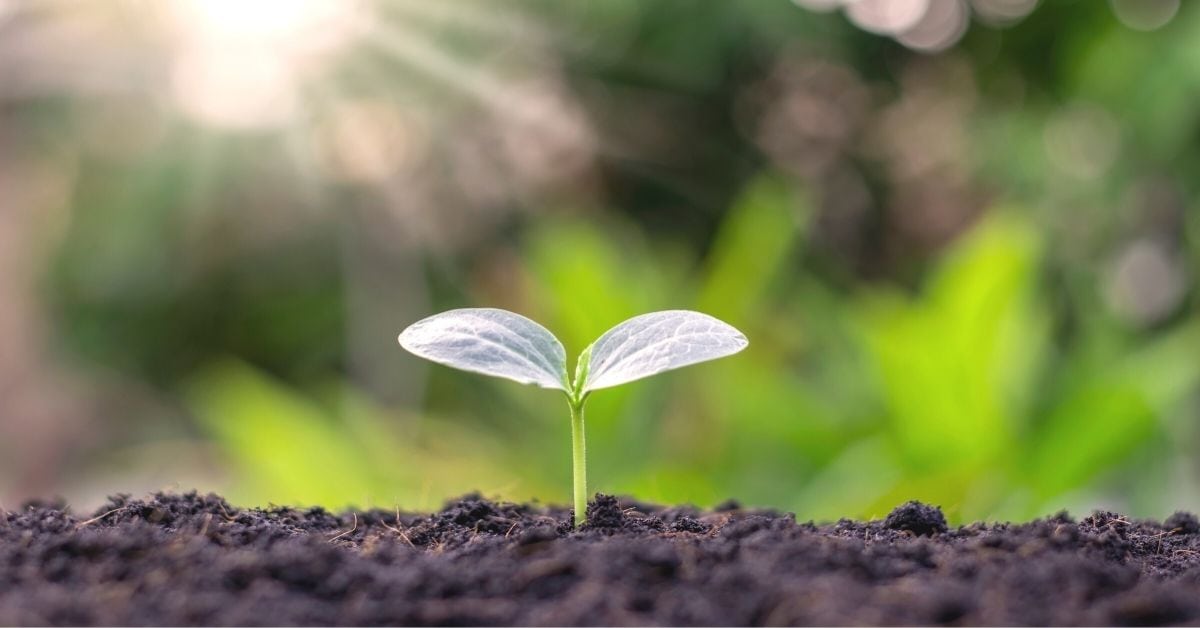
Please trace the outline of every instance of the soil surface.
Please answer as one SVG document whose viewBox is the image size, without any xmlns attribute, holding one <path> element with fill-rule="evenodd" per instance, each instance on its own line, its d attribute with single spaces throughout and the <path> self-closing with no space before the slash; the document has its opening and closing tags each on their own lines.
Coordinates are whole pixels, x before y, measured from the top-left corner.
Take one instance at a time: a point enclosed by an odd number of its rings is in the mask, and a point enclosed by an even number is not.
<svg viewBox="0 0 1200 628">
<path fill-rule="evenodd" d="M 0 512 L 0 624 L 169 624 L 393 624 L 710 625 L 845 624 L 1200 624 L 1200 522 L 1181 512 L 1158 524 L 1101 511 L 1077 521 L 1064 514 L 1025 524 L 977 524 L 949 529 L 939 509 L 912 501 L 899 507 L 884 520 L 813 525 L 779 513 L 741 510 L 732 502 L 713 511 L 657 507 L 599 495 L 589 508 L 589 525 L 572 532 L 567 510 L 531 505 L 497 504 L 472 495 L 449 503 L 440 513 L 421 515 L 376 511 L 336 514 L 320 509 L 237 509 L 217 496 L 191 493 L 138 500 L 120 496 L 94 514 L 78 516 L 55 504 L 30 504 L 14 512 Z"/>
</svg>

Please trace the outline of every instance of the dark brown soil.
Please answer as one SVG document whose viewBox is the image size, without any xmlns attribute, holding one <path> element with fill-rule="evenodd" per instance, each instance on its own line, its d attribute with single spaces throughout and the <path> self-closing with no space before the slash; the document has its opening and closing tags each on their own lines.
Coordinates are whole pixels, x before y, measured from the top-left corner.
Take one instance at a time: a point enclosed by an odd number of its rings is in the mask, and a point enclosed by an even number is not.
<svg viewBox="0 0 1200 628">
<path fill-rule="evenodd" d="M 600 496 L 589 508 L 590 525 L 571 532 L 567 510 L 527 505 L 497 504 L 469 495 L 428 516 L 373 511 L 335 515 L 320 509 L 236 509 L 219 497 L 192 494 L 136 500 L 121 496 L 93 515 L 76 516 L 56 505 L 36 504 L 0 514 L 0 624 L 443 624 L 674 624 L 678 625 L 821 624 L 1155 624 L 1200 622 L 1200 525 L 1192 514 L 1176 514 L 1163 523 L 1130 520 L 1103 511 L 1076 522 L 1064 514 L 1022 525 L 978 524 L 949 529 L 939 509 L 912 502 L 899 507 L 884 521 L 827 524 L 797 523 L 791 515 L 741 510 L 729 503 L 712 513 L 688 508 L 662 508 Z"/>
</svg>

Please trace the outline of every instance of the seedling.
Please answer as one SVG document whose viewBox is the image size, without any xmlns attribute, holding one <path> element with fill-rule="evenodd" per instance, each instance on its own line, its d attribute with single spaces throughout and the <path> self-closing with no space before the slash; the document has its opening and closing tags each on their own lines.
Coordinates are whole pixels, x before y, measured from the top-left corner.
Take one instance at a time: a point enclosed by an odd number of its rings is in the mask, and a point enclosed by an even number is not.
<svg viewBox="0 0 1200 628">
<path fill-rule="evenodd" d="M 565 392 L 570 412 L 572 432 L 575 526 L 583 524 L 587 503 L 584 403 L 593 391 L 613 387 L 666 371 L 738 353 L 749 344 L 744 335 L 732 326 L 703 313 L 681 310 L 662 311 L 636 316 L 613 327 L 582 351 L 577 360 L 573 378 L 568 375 L 564 346 L 551 332 L 528 318 L 501 309 L 471 308 L 448 311 L 420 320 L 403 331 L 398 338 L 401 346 L 415 355 L 451 367 Z"/>
</svg>

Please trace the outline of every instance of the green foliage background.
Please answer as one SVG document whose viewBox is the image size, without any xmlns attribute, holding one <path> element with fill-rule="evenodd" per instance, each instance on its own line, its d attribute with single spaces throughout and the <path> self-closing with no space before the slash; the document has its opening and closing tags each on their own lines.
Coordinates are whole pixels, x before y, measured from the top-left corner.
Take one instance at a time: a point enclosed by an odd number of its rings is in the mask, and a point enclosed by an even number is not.
<svg viewBox="0 0 1200 628">
<path fill-rule="evenodd" d="M 198 485 L 239 501 L 428 508 L 470 489 L 514 500 L 568 501 L 570 472 L 566 405 L 552 393 L 434 367 L 400 351 L 394 336 L 413 319 L 454 306 L 503 306 L 539 320 L 561 337 L 571 356 L 617 321 L 654 309 L 687 308 L 709 312 L 746 331 L 752 346 L 734 358 L 596 394 L 589 405 L 590 478 L 594 489 L 653 501 L 713 504 L 730 497 L 816 519 L 880 515 L 907 498 L 940 503 L 954 519 L 1017 518 L 1104 506 L 1153 517 L 1200 506 L 1200 309 L 1200 212 L 1200 8 L 1187 2 L 1164 28 L 1146 34 L 1124 26 L 1106 2 L 1045 2 L 1019 23 L 1000 27 L 977 20 L 952 49 L 925 55 L 856 28 L 839 13 L 814 13 L 788 2 L 542 2 L 458 3 L 477 22 L 449 20 L 414 2 L 378 3 L 370 19 L 407 28 L 396 41 L 427 43 L 459 70 L 443 77 L 388 54 L 399 44 L 357 42 L 306 87 L 318 104 L 284 132 L 211 129 L 168 108 L 149 107 L 160 136 L 138 152 L 110 152 L 87 142 L 88 130 L 152 97 L 60 93 L 9 98 L 0 122 L 18 130 L 9 159 L 50 160 L 69 153 L 71 182 L 34 276 L 54 364 L 86 382 L 93 404 L 80 412 L 83 438 L 47 438 L 59 464 L 35 474 L 12 437 L 0 445 L 0 486 L 18 497 L 57 491 L 85 502 L 105 492 Z M 319 103 L 354 97 L 388 104 L 422 119 L 426 157 L 419 167 L 366 183 L 326 176 L 296 140 L 334 110 Z M 527 118 L 488 114 L 516 98 L 504 88 L 528 77 L 556 81 L 553 92 L 586 122 L 584 149 L 540 137 Z M 532 20 L 547 43 L 536 46 L 483 27 L 515 17 Z M 1151 250 L 1155 263 L 1138 265 L 1134 251 Z"/>
</svg>

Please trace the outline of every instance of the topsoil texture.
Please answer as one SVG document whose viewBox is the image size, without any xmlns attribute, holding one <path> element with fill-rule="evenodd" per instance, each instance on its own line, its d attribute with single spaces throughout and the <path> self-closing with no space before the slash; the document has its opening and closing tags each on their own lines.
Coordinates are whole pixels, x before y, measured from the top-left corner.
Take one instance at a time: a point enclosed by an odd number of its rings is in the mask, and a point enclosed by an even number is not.
<svg viewBox="0 0 1200 628">
<path fill-rule="evenodd" d="M 868 624 L 1151 624 L 1200 622 L 1200 525 L 1192 514 L 1175 514 L 1164 523 L 1131 520 L 1103 511 L 1077 521 L 1064 514 L 1025 524 L 977 524 L 948 529 L 939 509 L 912 502 L 899 507 L 884 520 L 817 525 L 796 522 L 792 515 L 738 509 L 734 503 L 710 512 L 687 508 L 661 508 L 600 495 L 588 510 L 589 525 L 572 532 L 567 510 L 528 505 L 499 504 L 469 495 L 428 516 L 377 511 L 335 515 L 321 509 L 236 509 L 219 497 L 188 494 L 136 500 L 121 496 L 91 516 L 76 516 L 57 505 L 31 504 L 15 512 L 0 512 L 0 624 L 552 624 L 683 625 Z"/>
</svg>

